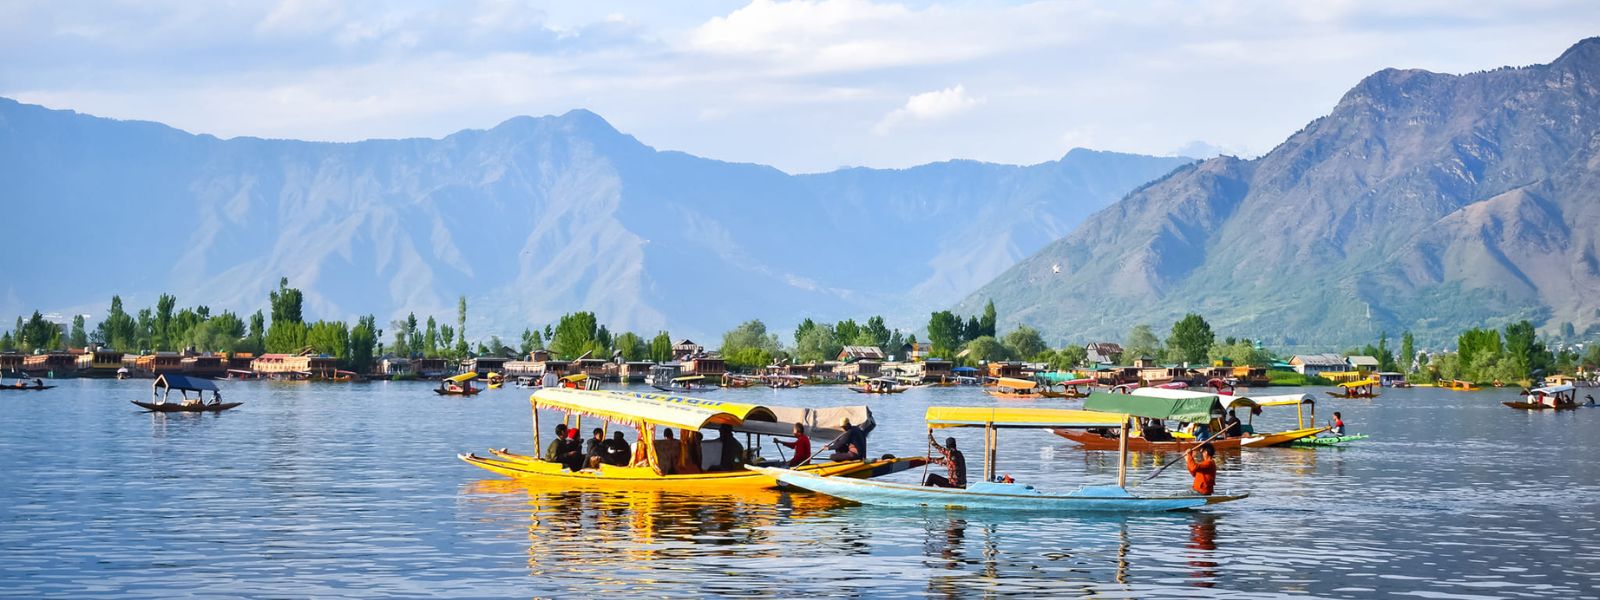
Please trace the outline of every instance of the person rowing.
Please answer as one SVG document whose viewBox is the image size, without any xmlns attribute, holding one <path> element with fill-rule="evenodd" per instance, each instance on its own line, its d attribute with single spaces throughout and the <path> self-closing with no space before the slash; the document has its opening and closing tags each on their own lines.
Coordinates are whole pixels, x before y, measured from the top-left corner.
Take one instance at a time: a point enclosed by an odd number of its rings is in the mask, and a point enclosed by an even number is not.
<svg viewBox="0 0 1600 600">
<path fill-rule="evenodd" d="M 1185 458 L 1187 469 L 1194 479 L 1191 487 L 1194 493 L 1204 496 L 1210 496 L 1214 493 L 1217 468 L 1214 448 L 1208 441 L 1200 445 L 1195 452 L 1187 454 Z M 1199 455 L 1198 460 L 1195 455 Z"/>
<path fill-rule="evenodd" d="M 967 475 L 964 454 L 957 447 L 955 437 L 947 437 L 944 445 L 937 444 L 930 430 L 928 437 L 930 445 L 942 455 L 934 462 L 946 466 L 949 473 L 948 477 L 935 474 L 928 474 L 923 484 L 930 487 L 953 488 L 964 488 Z"/>
</svg>

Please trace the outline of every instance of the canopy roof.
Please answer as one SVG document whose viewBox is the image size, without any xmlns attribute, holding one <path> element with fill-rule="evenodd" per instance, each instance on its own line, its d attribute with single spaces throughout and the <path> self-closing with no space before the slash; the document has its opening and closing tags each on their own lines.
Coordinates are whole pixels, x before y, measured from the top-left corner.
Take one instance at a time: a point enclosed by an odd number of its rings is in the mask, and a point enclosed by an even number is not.
<svg viewBox="0 0 1600 600">
<path fill-rule="evenodd" d="M 848 422 L 869 431 L 876 427 L 870 409 L 864 405 L 822 408 L 811 408 L 776 406 L 766 406 L 776 417 L 776 422 L 748 420 L 733 428 L 738 431 L 786 437 L 791 436 L 793 424 L 800 423 L 808 436 L 823 444 L 843 434 L 844 423 Z"/>
<path fill-rule="evenodd" d="M 699 381 L 705 379 L 704 375 L 691 375 L 687 376 L 682 376 L 671 379 L 676 382 L 686 382 Z"/>
<path fill-rule="evenodd" d="M 1372 378 L 1369 378 L 1360 380 L 1336 384 L 1340 387 L 1347 388 L 1366 387 L 1368 386 L 1379 385 L 1379 380 Z"/>
<path fill-rule="evenodd" d="M 1214 415 L 1219 415 L 1224 411 L 1216 395 L 1187 392 L 1184 394 L 1198 394 L 1198 397 L 1173 398 L 1144 395 L 1150 389 L 1142 388 L 1140 394 L 1130 395 L 1094 391 L 1084 402 L 1084 409 L 1092 411 L 1125 414 L 1144 418 L 1169 419 L 1193 423 L 1206 423 L 1211 421 Z M 1162 390 L 1166 392 L 1175 392 L 1180 390 Z"/>
<path fill-rule="evenodd" d="M 170 389 L 189 391 L 218 391 L 217 386 L 209 379 L 195 378 L 178 374 L 163 374 L 158 376 L 153 384 L 155 388 L 164 387 Z"/>
<path fill-rule="evenodd" d="M 689 429 L 698 429 L 711 425 L 739 425 L 747 420 L 775 422 L 776 418 L 772 411 L 762 406 L 693 398 L 672 394 L 636 392 L 575 390 L 560 388 L 542 388 L 531 395 L 530 400 L 534 408 L 544 408 L 592 416 L 637 427 L 657 425 Z"/>
<path fill-rule="evenodd" d="M 561 381 L 574 382 L 579 381 L 583 381 L 588 379 L 588 375 L 584 373 L 580 373 L 576 374 L 570 375 L 561 378 Z"/>
<path fill-rule="evenodd" d="M 1034 376 L 1051 384 L 1066 384 L 1070 385 L 1094 382 L 1093 378 L 1083 378 L 1072 372 L 1054 371 L 1037 373 Z"/>
<path fill-rule="evenodd" d="M 1541 394 L 1552 395 L 1558 393 L 1573 391 L 1575 389 L 1573 385 L 1569 384 L 1563 384 L 1559 385 L 1551 386 L 1530 390 L 1530 393 L 1535 394 Z"/>
<path fill-rule="evenodd" d="M 977 369 L 973 367 L 962 366 L 960 367 L 956 367 L 952 369 L 953 372 L 957 372 L 970 373 L 977 372 Z"/>
<path fill-rule="evenodd" d="M 926 418 L 929 428 L 969 427 L 1028 428 L 1063 427 L 1075 428 L 1106 427 L 1121 427 L 1124 420 L 1120 415 L 1082 410 L 1036 408 L 935 406 L 927 409 Z"/>
<path fill-rule="evenodd" d="M 1000 378 L 996 384 L 1000 387 L 1014 389 L 1025 390 L 1032 389 L 1038 386 L 1037 382 L 1030 380 L 1011 378 Z"/>
<path fill-rule="evenodd" d="M 474 370 L 447 378 L 446 377 L 445 381 L 455 382 L 460 383 L 469 380 L 476 379 L 478 375 Z"/>
<path fill-rule="evenodd" d="M 1221 404 L 1224 409 L 1229 411 L 1239 408 L 1252 408 L 1259 405 L 1256 399 L 1240 395 L 1224 395 L 1168 388 L 1145 387 L 1134 389 L 1133 394 L 1160 398 L 1204 400 L 1214 398 Z"/>
<path fill-rule="evenodd" d="M 1287 394 L 1281 395 L 1259 396 L 1252 398 L 1258 405 L 1263 407 L 1278 406 L 1291 406 L 1301 404 L 1314 404 L 1314 397 L 1310 394 Z"/>
</svg>

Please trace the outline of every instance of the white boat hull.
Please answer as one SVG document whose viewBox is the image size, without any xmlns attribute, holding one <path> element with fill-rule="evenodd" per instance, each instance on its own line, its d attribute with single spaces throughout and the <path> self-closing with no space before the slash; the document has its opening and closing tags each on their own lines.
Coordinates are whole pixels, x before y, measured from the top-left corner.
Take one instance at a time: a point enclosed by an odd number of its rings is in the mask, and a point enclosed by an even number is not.
<svg viewBox="0 0 1600 600">
<path fill-rule="evenodd" d="M 1021 484 L 977 483 L 965 489 L 942 488 L 876 481 L 817 476 L 797 471 L 767 467 L 747 467 L 765 472 L 783 484 L 859 503 L 879 506 L 969 508 L 1039 511 L 1097 512 L 1159 512 L 1197 508 L 1206 505 L 1244 498 L 1249 494 L 1231 495 L 1140 497 L 1114 486 L 1085 487 L 1068 494 L 1047 494 Z"/>
</svg>

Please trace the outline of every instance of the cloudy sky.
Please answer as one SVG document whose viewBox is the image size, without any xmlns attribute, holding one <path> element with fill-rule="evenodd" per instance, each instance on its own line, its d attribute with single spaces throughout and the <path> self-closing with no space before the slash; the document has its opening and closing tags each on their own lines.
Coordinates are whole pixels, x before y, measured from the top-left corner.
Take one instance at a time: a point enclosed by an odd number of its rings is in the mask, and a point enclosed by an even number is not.
<svg viewBox="0 0 1600 600">
<path fill-rule="evenodd" d="M 558 114 L 574 108 L 591 109 L 647 144 L 727 160 L 767 163 L 792 172 L 823 171 L 846 165 L 897 167 L 958 157 L 1019 164 L 1053 160 L 1072 147 L 1197 156 L 1211 149 L 1257 155 L 1329 108 L 1365 74 L 1390 66 L 1456 73 L 1549 61 L 1578 39 L 1600 33 L 1600 1 L 1530 0 L 1507 2 L 1319 0 L 1315 2 L 1242 1 L 884 2 L 870 0 L 550 2 L 336 2 L 319 0 L 90 2 L 6 0 L 0 6 L 0 96 L 111 117 L 162 121 L 194 132 L 343 141 L 374 137 L 441 136 L 463 128 L 485 128 L 516 115 Z"/>
</svg>

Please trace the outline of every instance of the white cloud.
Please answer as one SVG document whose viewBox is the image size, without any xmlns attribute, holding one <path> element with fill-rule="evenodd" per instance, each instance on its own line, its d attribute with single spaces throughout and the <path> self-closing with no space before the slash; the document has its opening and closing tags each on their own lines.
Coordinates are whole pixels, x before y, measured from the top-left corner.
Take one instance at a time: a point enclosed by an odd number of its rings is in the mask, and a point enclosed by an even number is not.
<svg viewBox="0 0 1600 600">
<path fill-rule="evenodd" d="M 1342 0 L 1308 3 L 1046 0 L 1013 4 L 896 0 L 755 0 L 731 10 L 717 3 L 533 3 L 499 0 L 441 5 L 425 0 L 353 5 L 319 0 L 106 3 L 71 0 L 11 0 L 0 9 L 0 96 L 114 117 L 159 120 L 194 132 L 333 140 L 445 134 L 466 127 L 485 127 L 519 114 L 558 114 L 577 107 L 593 110 L 648 144 L 729 160 L 762 162 L 792 171 L 815 171 L 847 164 L 896 167 L 957 157 L 1021 164 L 1054 159 L 1073 146 L 1163 154 L 1197 139 L 1227 149 L 1267 149 L 1330 108 L 1351 85 L 1385 66 L 1460 72 L 1548 61 L 1600 24 L 1600 4 L 1589 0 L 1545 0 L 1467 5 L 1445 0 Z"/>
<path fill-rule="evenodd" d="M 968 96 L 964 85 L 959 84 L 952 87 L 913 95 L 906 101 L 905 105 L 890 112 L 873 128 L 874 133 L 882 135 L 906 121 L 932 121 L 941 120 L 969 110 L 983 103 L 984 99 Z"/>
</svg>

